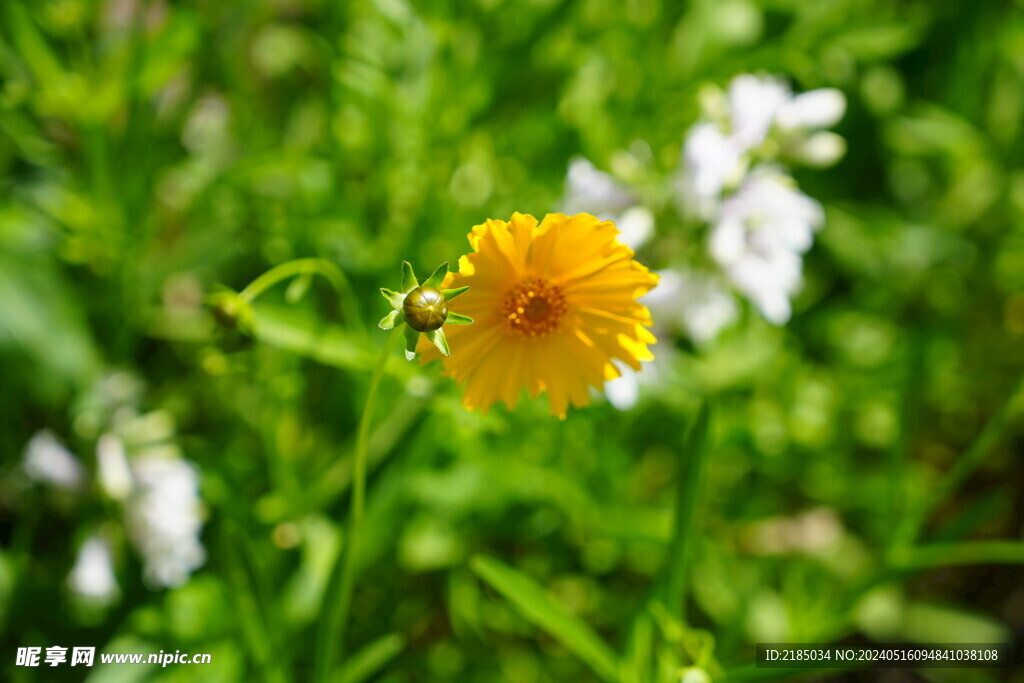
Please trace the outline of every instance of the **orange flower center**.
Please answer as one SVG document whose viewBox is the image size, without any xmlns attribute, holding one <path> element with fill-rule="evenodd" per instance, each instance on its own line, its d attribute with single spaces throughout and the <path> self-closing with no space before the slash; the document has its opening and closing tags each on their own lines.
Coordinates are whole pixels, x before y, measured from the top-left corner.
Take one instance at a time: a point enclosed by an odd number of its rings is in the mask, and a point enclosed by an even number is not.
<svg viewBox="0 0 1024 683">
<path fill-rule="evenodd" d="M 529 278 L 511 290 L 504 303 L 504 309 L 510 328 L 516 332 L 529 337 L 543 336 L 555 329 L 566 309 L 564 297 L 559 287 L 548 285 L 544 280 L 537 278 Z"/>
</svg>

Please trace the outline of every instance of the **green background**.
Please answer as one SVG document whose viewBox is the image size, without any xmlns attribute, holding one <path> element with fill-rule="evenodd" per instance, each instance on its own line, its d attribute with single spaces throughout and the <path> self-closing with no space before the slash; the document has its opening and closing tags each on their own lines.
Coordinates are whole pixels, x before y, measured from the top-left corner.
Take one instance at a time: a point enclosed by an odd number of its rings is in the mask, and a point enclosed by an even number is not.
<svg viewBox="0 0 1024 683">
<path fill-rule="evenodd" d="M 698 118 L 697 90 L 745 71 L 782 74 L 798 89 L 842 88 L 849 110 L 837 129 L 850 151 L 835 168 L 796 173 L 802 189 L 826 205 L 827 221 L 805 263 L 805 285 L 788 326 L 771 327 L 750 310 L 714 344 L 697 349 L 684 338 L 661 338 L 679 351 L 661 384 L 625 413 L 602 402 L 554 420 L 542 399 L 482 415 L 461 409 L 457 388 L 430 367 L 391 359 L 371 437 L 368 515 L 348 642 L 333 681 L 672 681 L 694 664 L 715 678 L 753 676 L 754 642 L 1010 641 L 1024 631 L 1021 376 L 1024 371 L 1024 8 L 1020 2 L 849 0 L 795 1 L 526 0 L 331 2 L 300 0 L 221 2 L 3 0 L 0 20 L 0 678 L 41 681 L 53 672 L 14 667 L 19 645 L 91 645 L 108 652 L 209 651 L 214 663 L 201 667 L 94 667 L 91 680 L 306 680 L 311 674 L 324 584 L 343 538 L 355 431 L 387 309 L 376 288 L 398 286 L 403 258 L 423 272 L 466 251 L 465 233 L 485 218 L 556 210 L 570 158 L 582 154 L 604 169 L 639 139 L 650 152 L 633 181 L 658 215 L 657 235 L 637 256 L 654 269 L 702 245 L 659 189 L 676 171 L 685 130 Z M 75 498 L 26 481 L 20 465 L 23 446 L 42 427 L 57 433 L 90 470 L 104 420 L 103 377 L 140 381 L 138 409 L 173 416 L 173 442 L 201 469 L 207 563 L 180 589 L 149 590 L 129 544 L 114 543 L 121 598 L 107 608 L 80 603 L 65 586 L 79 542 L 101 524 L 117 538 L 122 515 L 97 489 Z M 310 255 L 333 261 L 346 277 L 340 289 L 315 279 L 301 300 L 279 287 L 261 297 L 255 336 L 216 325 L 202 297 L 222 285 L 238 290 L 275 264 Z M 1006 673 L 930 670 L 926 680 L 999 680 Z M 685 439 L 702 403 L 712 408 L 707 439 Z M 690 524 L 678 525 L 676 499 L 697 504 Z"/>
</svg>

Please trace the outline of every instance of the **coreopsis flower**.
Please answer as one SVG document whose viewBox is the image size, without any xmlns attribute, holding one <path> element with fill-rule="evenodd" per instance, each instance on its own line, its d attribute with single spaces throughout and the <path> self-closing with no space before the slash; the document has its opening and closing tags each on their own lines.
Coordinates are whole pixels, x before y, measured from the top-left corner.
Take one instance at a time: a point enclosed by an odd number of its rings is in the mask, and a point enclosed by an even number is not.
<svg viewBox="0 0 1024 683">
<path fill-rule="evenodd" d="M 449 339 L 453 355 L 444 359 L 445 373 L 463 386 L 463 405 L 486 412 L 499 399 L 512 409 L 524 388 L 533 398 L 546 391 L 553 414 L 564 418 L 570 404 L 579 407 L 589 403 L 589 387 L 599 388 L 620 374 L 613 361 L 617 360 L 636 371 L 653 356 L 648 347 L 657 341 L 647 328 L 653 323 L 647 309 L 635 299 L 656 286 L 657 276 L 633 259 L 635 253 L 619 241 L 616 225 L 587 214 L 549 214 L 539 223 L 533 216 L 515 213 L 509 221 L 489 220 L 473 228 L 468 237 L 473 251 L 459 260 L 459 272 L 447 275 L 443 287 L 471 287 L 460 308 L 477 320 L 473 326 L 453 328 Z M 425 361 L 438 355 L 421 342 Z"/>
</svg>

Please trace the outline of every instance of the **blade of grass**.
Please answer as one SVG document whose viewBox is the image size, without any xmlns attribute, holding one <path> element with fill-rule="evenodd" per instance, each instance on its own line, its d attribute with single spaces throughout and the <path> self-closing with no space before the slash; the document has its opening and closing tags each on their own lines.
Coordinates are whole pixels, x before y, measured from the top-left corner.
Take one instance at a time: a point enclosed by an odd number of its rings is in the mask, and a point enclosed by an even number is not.
<svg viewBox="0 0 1024 683">
<path fill-rule="evenodd" d="M 932 490 L 931 495 L 916 511 L 906 517 L 897 536 L 898 541 L 897 546 L 907 547 L 917 538 L 931 511 L 951 496 L 975 471 L 989 452 L 998 445 L 1012 422 L 1024 409 L 1024 377 L 1017 385 L 997 411 L 992 415 L 979 434 Z"/>
<path fill-rule="evenodd" d="M 235 601 L 236 614 L 243 639 L 264 680 L 275 683 L 284 680 L 279 667 L 281 663 L 269 626 L 270 621 L 265 591 L 261 587 L 262 583 L 257 573 L 257 564 L 254 555 L 249 548 L 244 534 L 229 522 L 224 529 L 221 539 L 226 565 L 226 573 L 237 590 L 230 591 Z"/>
<path fill-rule="evenodd" d="M 555 602 L 540 585 L 526 575 L 492 558 L 477 555 L 470 562 L 471 569 L 482 579 L 504 597 L 528 620 L 548 633 L 590 667 L 605 681 L 618 681 L 616 655 L 604 641 L 584 622 Z"/>
<path fill-rule="evenodd" d="M 634 616 L 623 664 L 623 683 L 646 683 L 651 677 L 652 656 L 654 645 L 654 625 L 648 609 L 643 609 Z"/>
<path fill-rule="evenodd" d="M 370 679 L 382 669 L 406 647 L 406 639 L 399 633 L 390 633 L 372 642 L 350 657 L 333 678 L 333 683 L 361 683 Z"/>
<path fill-rule="evenodd" d="M 896 568 L 906 570 L 916 570 L 939 567 L 987 564 L 1024 564 L 1024 541 L 996 541 L 980 541 L 960 543 L 948 543 L 924 545 L 911 550 L 902 558 L 896 557 Z"/>
<path fill-rule="evenodd" d="M 926 346 L 926 336 L 921 329 L 914 328 L 910 331 L 907 355 L 901 383 L 900 415 L 899 430 L 887 453 L 888 487 L 888 497 L 886 509 L 888 520 L 899 520 L 904 518 L 906 509 L 910 492 L 907 476 L 908 445 L 916 434 L 919 412 L 920 396 L 924 382 L 924 350 Z M 898 525 L 889 523 L 883 532 L 888 534 L 887 541 L 891 547 L 899 541 L 897 535 Z"/>
<path fill-rule="evenodd" d="M 711 412 L 708 403 L 703 403 L 687 435 L 681 456 L 680 470 L 678 476 L 674 527 L 669 556 L 663 575 L 665 601 L 670 610 L 677 610 L 681 620 L 685 622 L 685 591 L 689 565 L 689 554 L 693 551 L 694 521 L 701 491 L 704 470 L 709 450 L 707 440 Z"/>
</svg>

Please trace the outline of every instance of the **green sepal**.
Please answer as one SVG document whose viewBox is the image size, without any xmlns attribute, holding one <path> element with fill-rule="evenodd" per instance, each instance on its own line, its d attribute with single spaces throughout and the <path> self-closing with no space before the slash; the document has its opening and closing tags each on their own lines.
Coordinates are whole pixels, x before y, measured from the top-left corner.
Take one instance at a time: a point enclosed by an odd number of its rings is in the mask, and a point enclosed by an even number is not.
<svg viewBox="0 0 1024 683">
<path fill-rule="evenodd" d="M 389 330 L 404 322 L 404 316 L 402 312 L 394 309 L 381 319 L 377 326 L 383 330 Z"/>
<path fill-rule="evenodd" d="M 381 288 L 380 290 L 385 299 L 387 299 L 392 308 L 397 311 L 401 311 L 406 297 L 406 293 L 395 292 L 389 289 Z"/>
<path fill-rule="evenodd" d="M 448 302 L 450 301 L 468 290 L 471 286 L 464 286 L 458 288 L 452 289 L 448 289 L 442 290 L 442 294 Z"/>
<path fill-rule="evenodd" d="M 424 286 L 439 288 L 448 273 L 448 263 L 446 262 L 440 265 L 429 277 L 424 283 Z"/>
<path fill-rule="evenodd" d="M 407 293 L 419 286 L 419 284 L 411 264 L 407 261 L 402 261 L 402 292 Z"/>
<path fill-rule="evenodd" d="M 405 356 L 407 360 L 411 361 L 415 359 L 416 355 L 416 349 L 418 342 L 420 333 L 408 326 L 407 325 L 404 331 L 406 344 L 405 351 Z"/>
<path fill-rule="evenodd" d="M 446 325 L 468 325 L 473 323 L 474 319 L 464 315 L 458 314 L 450 311 L 445 322 Z"/>
<path fill-rule="evenodd" d="M 427 337 L 438 349 L 444 356 L 450 356 L 450 350 L 443 328 L 439 328 L 425 333 Z"/>
</svg>

